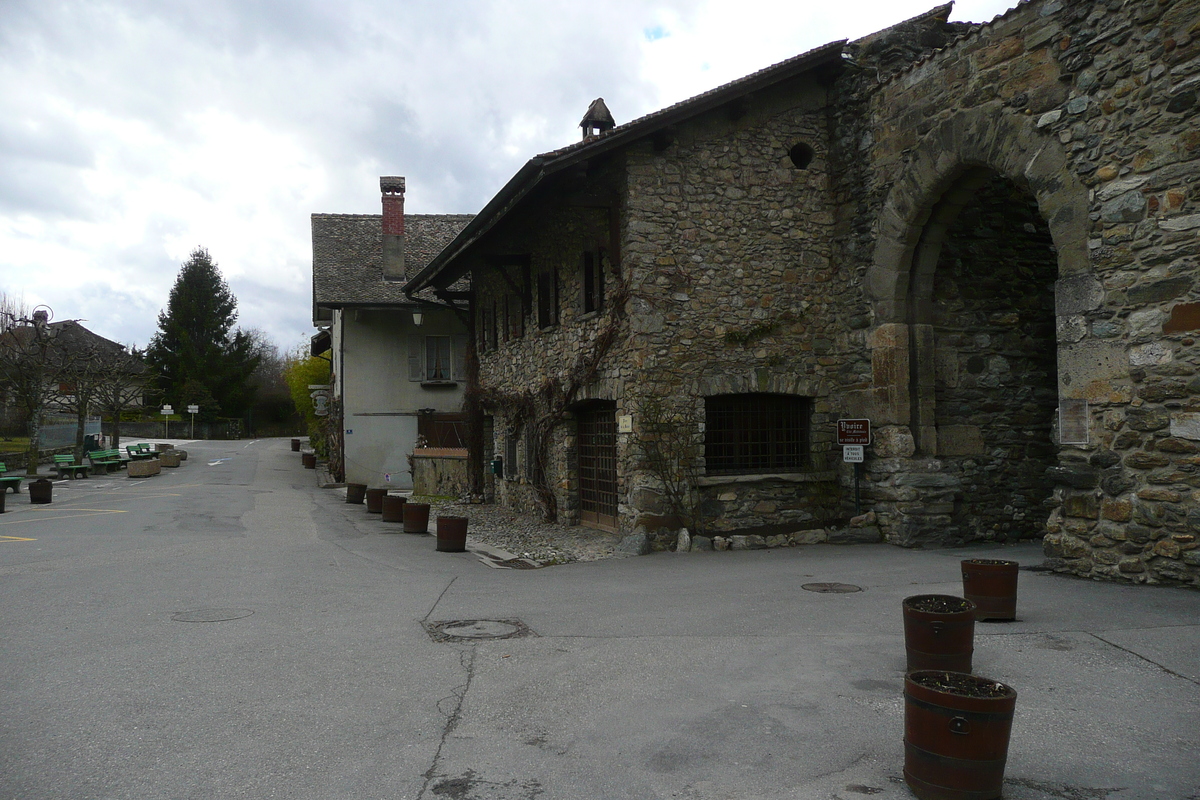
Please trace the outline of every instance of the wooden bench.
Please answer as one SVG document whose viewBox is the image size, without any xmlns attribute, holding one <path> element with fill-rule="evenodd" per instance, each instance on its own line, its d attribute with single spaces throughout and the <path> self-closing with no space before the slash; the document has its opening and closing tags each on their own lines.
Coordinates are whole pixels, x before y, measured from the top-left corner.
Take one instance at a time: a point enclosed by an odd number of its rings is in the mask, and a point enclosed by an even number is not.
<svg viewBox="0 0 1200 800">
<path fill-rule="evenodd" d="M 80 476 L 86 478 L 90 469 L 88 465 L 77 463 L 74 462 L 74 457 L 70 455 L 53 455 L 53 466 L 57 473 L 59 479 L 63 478 L 64 474 L 69 478 L 73 479 Z"/>
<path fill-rule="evenodd" d="M 5 463 L 0 461 L 0 494 L 11 486 L 13 491 L 18 494 L 23 476 L 8 476 Z"/>
<path fill-rule="evenodd" d="M 94 450 L 87 453 L 87 457 L 93 469 L 93 474 L 97 474 L 102 470 L 105 472 L 109 472 L 115 469 L 119 469 L 131 460 L 127 457 L 122 457 L 118 449 L 107 449 L 105 450 Z"/>
</svg>

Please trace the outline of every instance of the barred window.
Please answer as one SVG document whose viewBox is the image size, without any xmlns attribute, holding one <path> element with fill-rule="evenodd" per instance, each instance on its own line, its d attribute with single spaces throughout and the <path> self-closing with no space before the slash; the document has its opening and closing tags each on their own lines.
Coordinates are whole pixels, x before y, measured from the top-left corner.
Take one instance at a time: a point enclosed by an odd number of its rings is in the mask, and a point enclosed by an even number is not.
<svg viewBox="0 0 1200 800">
<path fill-rule="evenodd" d="M 788 395 L 755 393 L 706 397 L 705 461 L 707 474 L 765 473 L 802 471 L 809 465 L 811 398 Z"/>
</svg>

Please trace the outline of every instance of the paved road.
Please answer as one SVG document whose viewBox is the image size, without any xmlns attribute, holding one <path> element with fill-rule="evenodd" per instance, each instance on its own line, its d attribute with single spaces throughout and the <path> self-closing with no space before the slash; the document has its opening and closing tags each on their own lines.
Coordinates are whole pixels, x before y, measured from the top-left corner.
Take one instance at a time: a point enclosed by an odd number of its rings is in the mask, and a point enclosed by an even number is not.
<svg viewBox="0 0 1200 800">
<path fill-rule="evenodd" d="M 898 604 L 910 594 L 960 591 L 957 563 L 965 554 L 1040 562 L 1036 547 L 919 552 L 869 546 L 656 556 L 526 571 L 490 569 L 472 555 L 436 553 L 431 538 L 386 534 L 379 520 L 316 484 L 284 441 L 190 443 L 186 466 L 146 481 L 117 477 L 56 484 L 52 506 L 28 506 L 27 495 L 8 496 L 9 513 L 0 517 L 0 717 L 0 798 L 620 798 L 902 798 L 903 647 Z M 975 671 L 1014 686 L 1019 694 L 1004 794 L 1009 800 L 1200 798 L 1196 732 L 1200 718 L 1200 592 L 1094 583 L 1023 571 L 1018 622 L 978 626 Z M 500 640 L 436 641 L 426 625 L 465 620 L 518 620 L 530 635 Z M 800 586 L 825 580 L 856 584 L 861 593 L 817 595 Z"/>
</svg>

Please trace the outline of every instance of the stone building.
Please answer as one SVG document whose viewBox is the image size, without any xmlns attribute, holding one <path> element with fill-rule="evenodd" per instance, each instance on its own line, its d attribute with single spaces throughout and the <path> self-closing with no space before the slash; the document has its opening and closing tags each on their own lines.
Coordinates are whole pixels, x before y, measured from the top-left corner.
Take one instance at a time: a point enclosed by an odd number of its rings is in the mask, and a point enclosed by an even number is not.
<svg viewBox="0 0 1200 800">
<path fill-rule="evenodd" d="M 405 180 L 401 177 L 381 177 L 381 215 L 312 214 L 313 270 L 313 323 L 323 330 L 314 337 L 313 353 L 328 354 L 332 367 L 333 414 L 340 415 L 342 435 L 332 461 L 343 465 L 345 481 L 376 486 L 413 487 L 409 459 L 419 441 L 442 447 L 459 447 L 467 325 L 451 308 L 428 293 L 410 299 L 401 291 L 406 277 L 418 271 L 468 223 L 470 215 L 406 215 L 404 209 Z"/>
<path fill-rule="evenodd" d="M 645 535 L 656 547 L 674 546 L 681 521 L 708 541 L 780 543 L 823 540 L 855 513 L 853 475 L 834 441 L 838 418 L 867 418 L 874 428 L 858 488 L 868 524 L 851 531 L 906 546 L 1043 538 L 1052 566 L 1078 575 L 1148 582 L 1197 582 L 1200 575 L 1200 355 L 1194 344 L 1200 324 L 1200 125 L 1200 0 L 1030 0 L 987 24 L 947 23 L 949 5 L 855 42 L 836 42 L 632 122 L 616 126 L 602 102 L 588 109 L 582 142 L 533 158 L 405 290 L 447 287 L 468 274 L 472 281 L 473 398 L 495 456 L 497 500 L 573 521 Z"/>
</svg>

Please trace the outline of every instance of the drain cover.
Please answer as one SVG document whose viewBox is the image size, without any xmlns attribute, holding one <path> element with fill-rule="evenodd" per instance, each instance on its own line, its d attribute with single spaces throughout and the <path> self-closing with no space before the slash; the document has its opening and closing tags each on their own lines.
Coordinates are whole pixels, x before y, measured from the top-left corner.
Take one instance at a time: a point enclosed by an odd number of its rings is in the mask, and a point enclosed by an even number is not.
<svg viewBox="0 0 1200 800">
<path fill-rule="evenodd" d="M 854 585 L 843 583 L 831 582 L 805 583 L 801 588 L 807 591 L 819 593 L 852 593 L 862 591 L 861 587 Z"/>
<path fill-rule="evenodd" d="M 450 642 L 473 641 L 491 639 L 508 639 L 536 635 L 520 620 L 511 619 L 507 620 L 455 620 L 432 623 L 425 623 L 426 630 L 435 641 Z"/>
<path fill-rule="evenodd" d="M 172 621 L 189 622 L 217 622 L 241 619 L 253 614 L 253 610 L 241 609 L 202 609 L 198 610 L 179 612 L 172 615 Z"/>
</svg>

